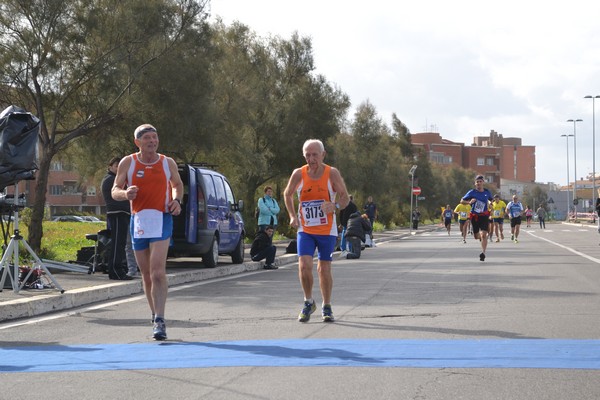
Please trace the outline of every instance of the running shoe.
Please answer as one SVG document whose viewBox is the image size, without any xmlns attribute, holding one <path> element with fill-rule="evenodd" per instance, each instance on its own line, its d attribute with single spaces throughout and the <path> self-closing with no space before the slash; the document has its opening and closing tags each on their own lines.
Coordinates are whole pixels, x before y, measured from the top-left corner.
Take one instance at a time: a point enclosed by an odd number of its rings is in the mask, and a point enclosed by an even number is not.
<svg viewBox="0 0 600 400">
<path fill-rule="evenodd" d="M 466 240 L 464 238 L 462 242 L 465 243 L 466 243 Z"/>
<path fill-rule="evenodd" d="M 298 320 L 300 322 L 308 322 L 310 318 L 310 316 L 316 309 L 316 305 L 314 302 L 304 301 L 304 306 L 299 315 Z"/>
<path fill-rule="evenodd" d="M 501 238 L 503 241 L 504 237 L 504 236 L 502 232 L 501 233 Z"/>
<path fill-rule="evenodd" d="M 514 243 L 519 243 L 518 239 L 516 239 L 515 238 Z"/>
<path fill-rule="evenodd" d="M 332 322 L 334 321 L 334 317 L 332 311 L 331 305 L 329 304 L 324 304 L 322 310 L 322 318 L 324 322 Z"/>
<path fill-rule="evenodd" d="M 511 241 L 514 241 L 515 237 L 514 239 L 514 235 L 511 235 Z"/>
<path fill-rule="evenodd" d="M 340 258 L 345 258 L 348 253 L 348 251 L 344 250 L 340 253 Z"/>
<path fill-rule="evenodd" d="M 153 338 L 158 341 L 166 340 L 167 338 L 166 329 L 166 325 L 164 319 L 160 318 L 155 318 L 154 322 L 153 333 Z"/>
<path fill-rule="evenodd" d="M 500 240 L 498 237 L 495 242 L 498 243 L 500 242 Z"/>
<path fill-rule="evenodd" d="M 485 261 L 485 253 L 481 252 L 479 257 L 480 259 L 480 261 Z"/>
</svg>

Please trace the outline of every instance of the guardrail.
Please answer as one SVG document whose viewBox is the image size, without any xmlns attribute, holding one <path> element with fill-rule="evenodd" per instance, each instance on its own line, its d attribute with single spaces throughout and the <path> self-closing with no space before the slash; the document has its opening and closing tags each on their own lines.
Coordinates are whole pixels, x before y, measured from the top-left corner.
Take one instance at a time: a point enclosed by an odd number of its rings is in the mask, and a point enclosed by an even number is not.
<svg viewBox="0 0 600 400">
<path fill-rule="evenodd" d="M 598 217 L 596 213 L 591 213 L 579 212 L 575 213 L 571 212 L 568 219 L 570 221 L 577 221 L 581 220 L 583 221 L 587 221 L 591 223 L 596 223 L 596 221 Z"/>
</svg>

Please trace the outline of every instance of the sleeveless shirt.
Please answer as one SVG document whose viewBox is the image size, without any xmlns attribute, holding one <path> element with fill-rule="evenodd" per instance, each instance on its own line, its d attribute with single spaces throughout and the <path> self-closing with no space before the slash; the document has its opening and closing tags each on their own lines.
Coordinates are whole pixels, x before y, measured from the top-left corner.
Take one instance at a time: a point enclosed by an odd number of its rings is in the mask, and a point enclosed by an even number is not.
<svg viewBox="0 0 600 400">
<path fill-rule="evenodd" d="M 131 154 L 132 160 L 127 175 L 127 181 L 129 186 L 133 185 L 137 186 L 139 190 L 135 199 L 131 201 L 131 212 L 134 214 L 145 209 L 154 209 L 164 213 L 168 212 L 168 204 L 171 200 L 171 187 L 169 183 L 171 176 L 166 156 L 159 154 L 159 160 L 149 164 L 144 163 L 138 158 L 137 154 Z"/>
<path fill-rule="evenodd" d="M 308 175 L 308 165 L 301 167 L 302 179 L 297 191 L 300 204 L 299 205 L 298 217 L 300 222 L 298 232 L 303 232 L 316 235 L 326 235 L 337 236 L 336 213 L 326 214 L 320 209 L 325 201 L 334 201 L 336 193 L 331 186 L 330 175 L 331 167 L 324 163 L 324 171 L 321 177 L 315 180 Z"/>
</svg>

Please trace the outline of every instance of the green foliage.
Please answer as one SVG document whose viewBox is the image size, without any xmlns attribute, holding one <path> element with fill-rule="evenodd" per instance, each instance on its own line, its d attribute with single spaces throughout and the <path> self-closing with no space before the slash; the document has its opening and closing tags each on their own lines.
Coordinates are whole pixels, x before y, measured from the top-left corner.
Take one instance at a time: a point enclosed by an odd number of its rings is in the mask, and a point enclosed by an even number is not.
<svg viewBox="0 0 600 400">
<path fill-rule="evenodd" d="M 0 81 L 0 103 L 21 105 L 42 118 L 35 207 L 24 212 L 23 221 L 30 229 L 30 244 L 37 250 L 53 231 L 42 233 L 48 172 L 55 156 L 70 161 L 82 175 L 95 177 L 99 185 L 109 158 L 136 152 L 131 133 L 140 123 L 153 123 L 158 129 L 161 142 L 160 151 L 173 157 L 179 162 L 207 162 L 228 176 L 239 198 L 245 201 L 244 215 L 249 233 L 257 227 L 252 213 L 266 183 L 274 187 L 282 209 L 278 231 L 288 237 L 294 237 L 283 202 L 282 192 L 293 169 L 304 164 L 301 149 L 305 140 L 316 137 L 325 143 L 327 154 L 325 162 L 339 168 L 360 210 L 369 195 L 375 197 L 382 226 L 407 225 L 411 201 L 411 182 L 407 172 L 413 164 L 417 165 L 417 183 L 426 199 L 418 203 L 424 218 L 446 203 L 454 204 L 472 186 L 472 173 L 456 168 L 430 165 L 427 153 L 413 149 L 409 129 L 394 112 L 390 129 L 368 100 L 358 106 L 352 120 L 346 120 L 350 104 L 348 96 L 323 76 L 316 73 L 311 39 L 294 33 L 289 38 L 273 37 L 262 38 L 243 24 L 207 23 L 208 0 L 88 0 L 84 1 L 4 0 L 0 5 Z M 68 238 L 78 241 L 80 233 L 63 232 L 64 247 L 76 246 Z"/>
</svg>

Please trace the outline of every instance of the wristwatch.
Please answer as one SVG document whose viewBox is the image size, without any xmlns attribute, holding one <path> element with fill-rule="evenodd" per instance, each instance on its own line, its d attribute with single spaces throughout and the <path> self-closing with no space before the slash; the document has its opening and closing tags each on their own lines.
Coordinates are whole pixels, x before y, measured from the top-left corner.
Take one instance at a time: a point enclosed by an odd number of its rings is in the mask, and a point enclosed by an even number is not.
<svg viewBox="0 0 600 400">
<path fill-rule="evenodd" d="M 173 200 L 178 202 L 181 208 L 181 200 L 177 198 L 174 198 Z"/>
</svg>

